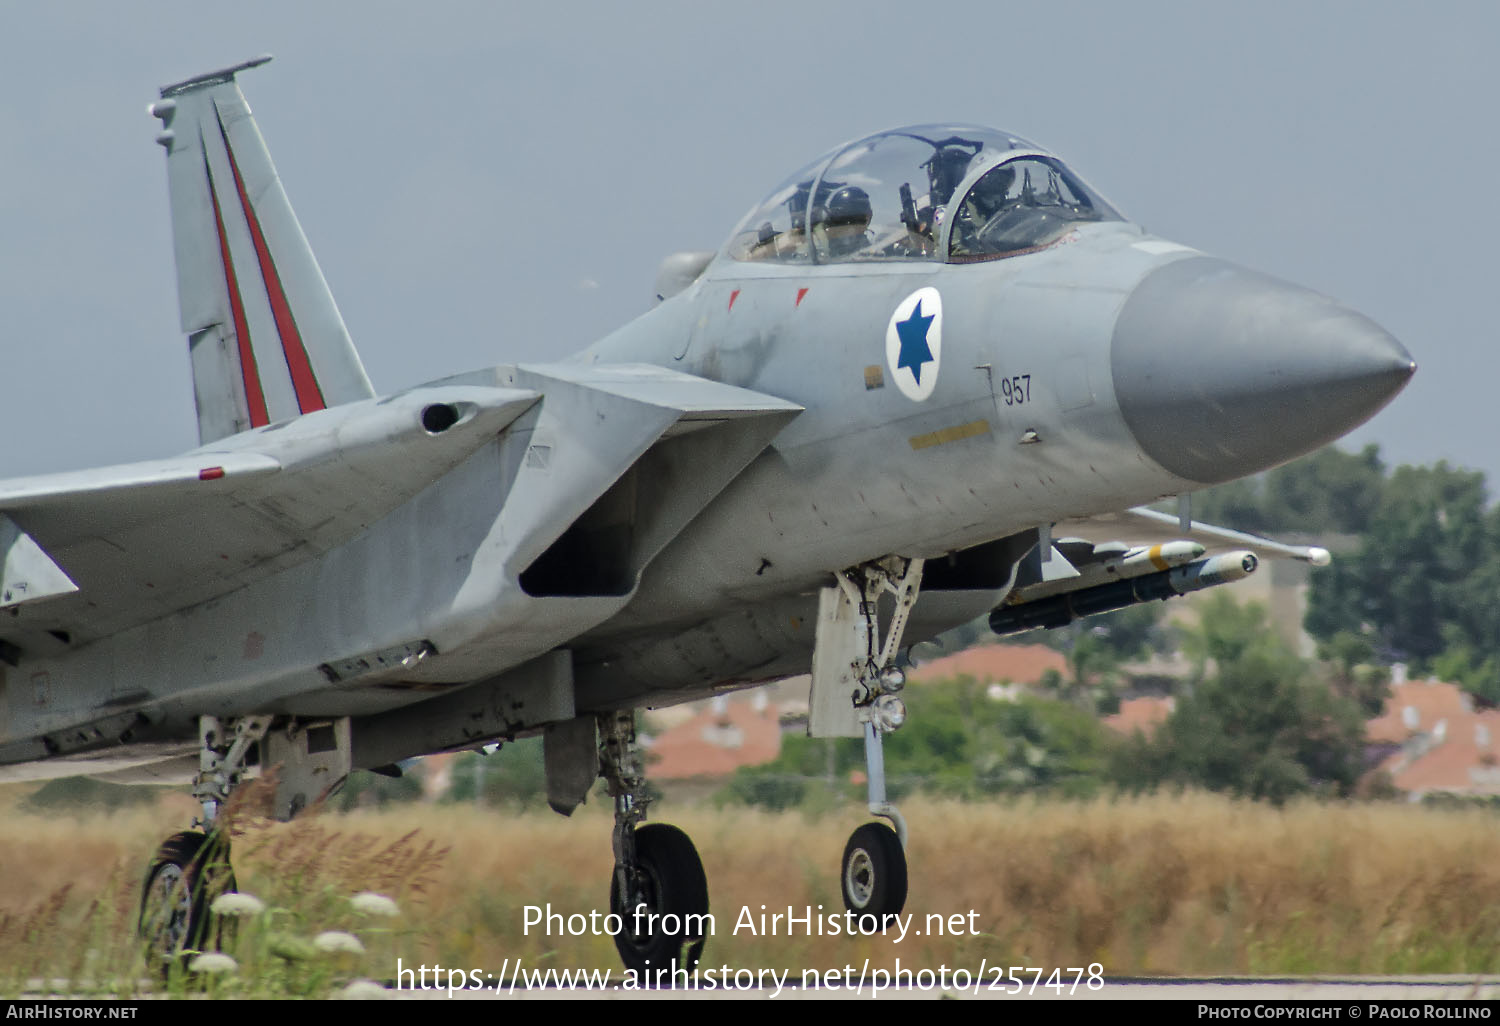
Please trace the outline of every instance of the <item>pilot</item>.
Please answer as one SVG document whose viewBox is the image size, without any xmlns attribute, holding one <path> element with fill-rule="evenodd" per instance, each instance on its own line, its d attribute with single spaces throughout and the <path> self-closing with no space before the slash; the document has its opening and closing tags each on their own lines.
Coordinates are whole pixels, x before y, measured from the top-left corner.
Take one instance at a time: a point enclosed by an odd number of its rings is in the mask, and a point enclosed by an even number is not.
<svg viewBox="0 0 1500 1026">
<path fill-rule="evenodd" d="M 1015 169 L 1009 166 L 1000 166 L 985 174 L 970 190 L 961 208 L 952 233 L 951 250 L 958 255 L 970 255 L 988 252 L 989 248 L 980 238 L 990 221 L 1007 205 L 1010 190 L 1015 181 Z"/>
<path fill-rule="evenodd" d="M 870 243 L 869 227 L 872 220 L 873 212 L 868 194 L 857 186 L 847 185 L 841 187 L 830 196 L 824 207 L 823 225 L 826 235 L 828 252 L 831 259 L 841 259 L 866 247 Z"/>
<path fill-rule="evenodd" d="M 1015 180 L 1015 169 L 1009 166 L 1001 166 L 981 178 L 971 190 L 969 202 L 973 204 L 974 212 L 981 225 L 1001 210 L 1005 205 L 1011 188 Z"/>
<path fill-rule="evenodd" d="M 931 202 L 936 206 L 943 206 L 951 201 L 953 193 L 964 177 L 970 163 L 979 151 L 968 152 L 962 146 L 973 146 L 973 143 L 964 143 L 960 146 L 947 146 L 936 149 L 934 153 L 922 166 L 928 170 L 931 193 Z"/>
</svg>

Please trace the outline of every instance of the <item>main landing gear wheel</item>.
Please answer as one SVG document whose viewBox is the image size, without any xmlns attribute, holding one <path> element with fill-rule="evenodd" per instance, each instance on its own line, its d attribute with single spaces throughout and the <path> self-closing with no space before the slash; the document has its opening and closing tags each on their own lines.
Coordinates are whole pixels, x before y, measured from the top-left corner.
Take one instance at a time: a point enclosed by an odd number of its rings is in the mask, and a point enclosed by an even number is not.
<svg viewBox="0 0 1500 1026">
<path fill-rule="evenodd" d="M 624 929 L 614 938 L 625 967 L 644 974 L 654 969 L 671 972 L 675 958 L 678 967 L 690 971 L 701 955 L 705 941 L 704 931 L 709 905 L 706 877 L 700 858 L 688 836 L 678 828 L 664 824 L 646 824 L 634 831 L 635 861 L 635 895 L 629 900 L 622 897 L 619 867 L 613 876 L 610 895 L 610 911 L 619 916 Z M 638 917 L 641 933 L 635 932 Z"/>
<path fill-rule="evenodd" d="M 894 830 L 882 823 L 867 823 L 854 831 L 844 849 L 841 877 L 843 898 L 846 908 L 857 916 L 875 916 L 882 931 L 890 925 L 894 916 L 902 911 L 907 894 L 907 863 L 901 842 Z"/>
<path fill-rule="evenodd" d="M 148 965 L 165 974 L 182 959 L 184 953 L 216 947 L 221 940 L 220 931 L 211 924 L 210 905 L 218 895 L 235 889 L 235 881 L 228 859 L 228 840 L 217 834 L 210 836 L 199 831 L 184 831 L 171 836 L 161 845 L 153 858 L 143 887 L 138 931 L 145 942 Z"/>
</svg>

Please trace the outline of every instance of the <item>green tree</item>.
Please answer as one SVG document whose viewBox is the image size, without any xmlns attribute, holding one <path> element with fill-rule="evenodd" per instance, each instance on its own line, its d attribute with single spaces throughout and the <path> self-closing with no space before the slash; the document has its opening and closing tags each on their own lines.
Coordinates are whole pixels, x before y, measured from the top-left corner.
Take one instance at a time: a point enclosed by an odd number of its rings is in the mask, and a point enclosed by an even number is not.
<svg viewBox="0 0 1500 1026">
<path fill-rule="evenodd" d="M 393 777 L 362 770 L 352 772 L 344 787 L 333 800 L 334 806 L 342 811 L 351 811 L 355 809 L 381 807 L 392 804 L 421 800 L 422 794 L 421 785 L 414 773 L 404 772 L 400 777 Z"/>
<path fill-rule="evenodd" d="M 913 713 L 904 726 L 885 739 L 884 752 L 889 794 L 897 799 L 916 790 L 961 797 L 1034 790 L 1070 795 L 1091 794 L 1103 784 L 1111 739 L 1095 717 L 1071 704 L 1029 696 L 1013 701 L 990 698 L 987 689 L 967 677 L 954 681 L 912 686 L 903 694 Z M 785 738 L 781 755 L 768 765 L 741 769 L 720 795 L 725 800 L 780 808 L 800 803 L 832 786 L 838 791 L 863 793 L 863 786 L 850 783 L 852 774 L 865 771 L 863 744 L 859 739 L 817 739 L 797 736 Z"/>
<path fill-rule="evenodd" d="M 1257 603 L 1238 604 L 1227 595 L 1216 595 L 1204 603 L 1199 627 L 1187 633 L 1183 645 L 1198 665 L 1197 680 L 1153 740 L 1127 744 L 1117 764 L 1120 781 L 1129 784 L 1181 783 L 1279 803 L 1304 792 L 1345 796 L 1352 791 L 1361 770 L 1363 719 L 1358 705 L 1323 682 L 1271 630 L 1264 607 Z"/>
<path fill-rule="evenodd" d="M 1380 663 L 1368 639 L 1349 631 L 1340 631 L 1331 638 L 1318 643 L 1318 656 L 1324 663 L 1327 680 L 1338 694 L 1356 703 L 1367 718 L 1373 718 L 1381 714 L 1390 685 L 1389 668 Z"/>
<path fill-rule="evenodd" d="M 1431 661 L 1433 675 L 1444 681 L 1456 684 L 1477 697 L 1484 703 L 1492 706 L 1500 704 L 1500 657 L 1493 653 L 1482 653 L 1465 637 L 1458 626 L 1452 623 L 1443 625 L 1443 633 L 1448 647 Z"/>
<path fill-rule="evenodd" d="M 1311 634 L 1325 641 L 1344 631 L 1363 637 L 1385 661 L 1405 660 L 1425 666 L 1453 645 L 1468 645 L 1480 659 L 1500 651 L 1500 626 L 1490 614 L 1500 599 L 1500 522 L 1487 510 L 1484 479 L 1481 473 L 1456 470 L 1441 462 L 1432 467 L 1403 467 L 1396 469 L 1371 516 L 1360 547 L 1312 576 L 1306 625 Z"/>
<path fill-rule="evenodd" d="M 1264 498 L 1269 531 L 1361 533 L 1367 529 L 1371 512 L 1378 507 L 1385 485 L 1385 473 L 1376 446 L 1371 444 L 1355 455 L 1329 446 L 1268 473 L 1265 478 Z"/>
<path fill-rule="evenodd" d="M 545 803 L 546 787 L 542 740 L 539 736 L 502 744 L 499 749 L 488 754 L 477 752 L 464 753 L 453 761 L 451 775 L 452 783 L 446 799 L 455 802 L 480 802 L 490 805 L 512 805 L 522 809 L 537 807 Z"/>
<path fill-rule="evenodd" d="M 1163 625 L 1163 603 L 1149 602 L 1077 620 L 1066 627 L 1044 632 L 1067 659 L 1068 677 L 1044 678 L 1043 684 L 1056 689 L 1060 697 L 1089 712 L 1098 713 L 1117 709 L 1122 665 L 1133 660 L 1144 658 L 1154 651 L 1171 651 L 1174 635 Z"/>
<path fill-rule="evenodd" d="M 1195 520 L 1222 525 L 1253 533 L 1266 534 L 1273 530 L 1273 520 L 1268 515 L 1263 493 L 1263 481 L 1257 478 L 1246 478 L 1228 482 L 1193 493 L 1191 499 L 1191 514 Z M 1176 513 L 1175 503 L 1170 511 Z"/>
<path fill-rule="evenodd" d="M 1378 506 L 1385 489 L 1385 471 L 1375 445 L 1368 445 L 1357 455 L 1329 446 L 1255 478 L 1238 480 L 1193 493 L 1193 518 L 1257 533 L 1298 532 L 1329 533 L 1360 533 L 1367 529 L 1371 512 Z"/>
<path fill-rule="evenodd" d="M 1233 595 L 1223 591 L 1214 591 L 1199 602 L 1199 621 L 1196 626 L 1182 633 L 1181 651 L 1194 664 L 1194 683 L 1201 682 L 1208 672 L 1210 661 L 1222 667 L 1240 661 L 1252 650 L 1269 645 L 1281 647 L 1276 651 L 1285 651 L 1285 647 L 1272 635 L 1264 605 L 1257 602 L 1240 603 Z"/>
</svg>

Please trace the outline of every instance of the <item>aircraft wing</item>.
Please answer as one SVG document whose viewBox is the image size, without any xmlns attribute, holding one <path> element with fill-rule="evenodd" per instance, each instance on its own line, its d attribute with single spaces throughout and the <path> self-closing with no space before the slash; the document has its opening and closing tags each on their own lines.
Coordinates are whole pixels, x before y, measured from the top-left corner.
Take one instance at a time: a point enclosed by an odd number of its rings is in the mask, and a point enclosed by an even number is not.
<svg viewBox="0 0 1500 1026">
<path fill-rule="evenodd" d="M 1136 507 L 1119 512 L 1059 522 L 1053 532 L 1056 538 L 1075 536 L 1098 544 L 1110 541 L 1119 541 L 1134 545 L 1154 545 L 1176 540 L 1186 540 L 1201 543 L 1209 554 L 1248 549 L 1262 558 L 1292 559 L 1318 566 L 1327 565 L 1330 560 L 1329 552 L 1322 547 L 1287 544 L 1257 535 L 1194 521 L 1185 530 L 1178 516 L 1146 507 Z"/>
<path fill-rule="evenodd" d="M 415 389 L 388 399 L 354 403 L 240 435 L 179 457 L 97 469 L 0 481 L 0 646 L 45 652 L 126 629 L 265 577 L 343 543 L 452 469 L 533 405 L 540 394 L 529 389 L 446 386 Z"/>
</svg>

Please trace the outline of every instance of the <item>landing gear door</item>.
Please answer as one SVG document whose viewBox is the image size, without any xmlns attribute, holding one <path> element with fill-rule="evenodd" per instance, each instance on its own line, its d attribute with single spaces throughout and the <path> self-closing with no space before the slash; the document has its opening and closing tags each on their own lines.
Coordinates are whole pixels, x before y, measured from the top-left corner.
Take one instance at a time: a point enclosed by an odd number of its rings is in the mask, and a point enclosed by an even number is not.
<svg viewBox="0 0 1500 1026">
<path fill-rule="evenodd" d="M 846 593 L 837 587 L 827 587 L 820 590 L 809 703 L 808 735 L 814 737 L 862 737 L 863 732 L 852 697 L 858 686 L 854 668 L 866 658 L 857 624 L 860 614 Z"/>
</svg>

